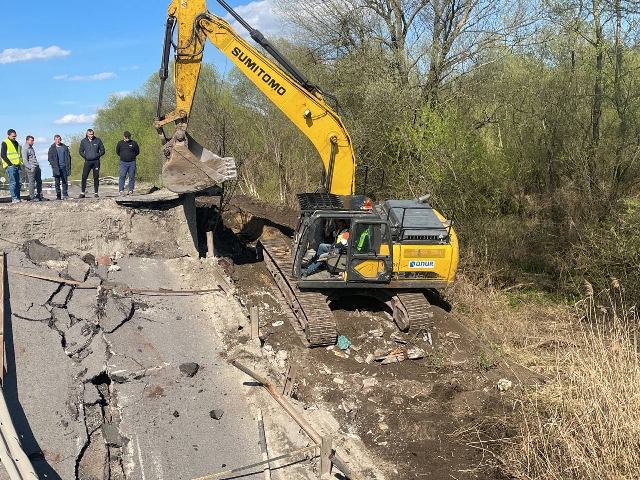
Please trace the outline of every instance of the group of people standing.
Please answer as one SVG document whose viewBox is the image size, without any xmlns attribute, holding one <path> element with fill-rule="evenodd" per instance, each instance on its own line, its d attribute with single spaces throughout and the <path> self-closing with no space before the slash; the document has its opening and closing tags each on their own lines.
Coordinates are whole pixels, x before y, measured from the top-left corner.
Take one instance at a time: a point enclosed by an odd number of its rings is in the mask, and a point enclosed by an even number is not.
<svg viewBox="0 0 640 480">
<path fill-rule="evenodd" d="M 35 141 L 34 136 L 28 135 L 22 147 L 16 139 L 18 133 L 10 128 L 7 132 L 7 137 L 0 145 L 0 159 L 9 182 L 9 189 L 13 203 L 20 203 L 21 175 L 23 168 L 26 173 L 29 187 L 29 201 L 40 201 L 44 199 L 42 195 L 42 179 L 40 166 L 33 146 Z M 88 129 L 84 138 L 81 140 L 78 153 L 84 160 L 84 165 L 82 170 L 80 198 L 85 198 L 88 175 L 93 172 L 94 197 L 98 198 L 99 184 L 100 158 L 105 154 L 105 148 L 101 139 L 97 137 L 92 129 Z M 69 186 L 68 179 L 71 172 L 71 155 L 69 147 L 62 142 L 61 136 L 56 134 L 53 142 L 48 151 L 48 159 L 55 181 L 56 199 L 65 200 L 69 198 L 68 191 Z M 135 183 L 136 159 L 140 152 L 138 143 L 131 138 L 131 132 L 125 131 L 121 140 L 116 144 L 116 153 L 120 158 L 119 177 L 119 195 L 125 195 L 125 183 L 128 176 L 128 187 L 127 194 L 133 194 Z"/>
</svg>

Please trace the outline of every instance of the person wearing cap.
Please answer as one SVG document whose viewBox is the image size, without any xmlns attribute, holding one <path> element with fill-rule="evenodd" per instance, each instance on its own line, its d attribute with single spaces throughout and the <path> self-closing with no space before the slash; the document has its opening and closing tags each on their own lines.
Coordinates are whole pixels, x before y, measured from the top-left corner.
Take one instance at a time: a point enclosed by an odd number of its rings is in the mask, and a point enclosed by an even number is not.
<svg viewBox="0 0 640 480">
<path fill-rule="evenodd" d="M 100 159 L 105 153 L 105 149 L 100 138 L 95 136 L 93 129 L 88 129 L 84 138 L 80 141 L 79 154 L 85 161 L 83 168 L 81 180 L 81 193 L 78 198 L 85 198 L 86 194 L 86 186 L 89 172 L 93 172 L 94 188 L 94 197 L 98 198 L 99 181 Z"/>
<path fill-rule="evenodd" d="M 131 139 L 131 133 L 126 130 L 123 134 L 124 139 L 119 141 L 116 147 L 116 153 L 119 157 L 120 161 L 119 172 L 119 195 L 124 195 L 124 190 L 126 177 L 128 176 L 128 195 L 132 195 L 134 190 L 135 183 L 136 163 L 136 159 L 140 152 L 139 146 L 136 141 Z"/>
</svg>

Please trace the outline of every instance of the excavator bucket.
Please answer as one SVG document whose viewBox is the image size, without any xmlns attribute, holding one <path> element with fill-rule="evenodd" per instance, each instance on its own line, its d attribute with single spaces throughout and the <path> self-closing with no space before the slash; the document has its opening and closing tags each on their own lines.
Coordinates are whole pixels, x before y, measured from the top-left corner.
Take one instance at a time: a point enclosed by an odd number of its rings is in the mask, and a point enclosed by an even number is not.
<svg viewBox="0 0 640 480">
<path fill-rule="evenodd" d="M 194 193 L 236 178 L 237 172 L 235 161 L 232 157 L 221 157 L 204 148 L 187 133 L 179 130 L 174 136 L 163 148 L 166 159 L 162 169 L 162 177 L 164 186 L 176 193 Z"/>
</svg>

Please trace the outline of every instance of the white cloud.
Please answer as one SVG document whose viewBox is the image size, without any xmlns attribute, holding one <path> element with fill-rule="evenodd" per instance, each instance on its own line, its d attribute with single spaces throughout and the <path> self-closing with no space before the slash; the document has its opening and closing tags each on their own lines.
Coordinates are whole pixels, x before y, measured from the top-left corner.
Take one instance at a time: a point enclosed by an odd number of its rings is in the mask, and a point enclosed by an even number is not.
<svg viewBox="0 0 640 480">
<path fill-rule="evenodd" d="M 20 62 L 25 62 L 35 60 L 44 60 L 56 57 L 64 57 L 70 55 L 71 51 L 65 50 L 57 46 L 51 46 L 46 48 L 40 47 L 36 47 L 24 49 L 6 49 L 0 52 L 0 64 L 6 64 Z"/>
<path fill-rule="evenodd" d="M 235 7 L 235 11 L 240 14 L 249 25 L 263 33 L 268 38 L 284 37 L 288 34 L 290 30 L 285 24 L 281 15 L 275 14 L 274 0 L 257 0 Z M 227 13 L 226 18 L 232 24 L 233 28 L 243 36 L 248 37 L 248 32 Z"/>
<path fill-rule="evenodd" d="M 102 72 L 97 74 L 87 75 L 77 75 L 71 76 L 67 74 L 59 75 L 53 77 L 53 80 L 76 81 L 100 81 L 112 79 L 118 76 L 113 72 Z"/>
<path fill-rule="evenodd" d="M 34 141 L 36 144 L 41 143 L 47 142 L 48 139 L 46 137 L 42 136 L 38 136 L 36 137 L 35 137 Z"/>
<path fill-rule="evenodd" d="M 77 124 L 87 124 L 92 123 L 95 118 L 96 118 L 96 114 L 67 114 L 62 117 L 54 121 L 54 124 L 62 125 Z"/>
</svg>

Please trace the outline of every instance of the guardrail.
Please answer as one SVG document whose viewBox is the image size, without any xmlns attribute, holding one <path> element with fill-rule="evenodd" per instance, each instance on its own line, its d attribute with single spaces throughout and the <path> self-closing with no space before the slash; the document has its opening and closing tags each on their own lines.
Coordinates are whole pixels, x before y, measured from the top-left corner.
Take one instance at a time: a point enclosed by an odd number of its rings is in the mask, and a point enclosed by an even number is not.
<svg viewBox="0 0 640 480">
<path fill-rule="evenodd" d="M 118 177 L 110 176 L 106 176 L 104 177 L 100 177 L 99 182 L 100 185 L 118 185 Z M 0 191 L 9 191 L 9 184 L 4 176 L 0 176 L 0 185 Z M 42 182 L 43 189 L 55 189 L 55 181 L 51 180 L 47 180 Z M 21 184 L 21 191 L 28 191 L 28 182 L 23 176 Z M 80 186 L 82 181 L 74 179 L 68 181 L 69 185 L 73 185 Z M 87 180 L 87 187 L 93 187 L 93 179 L 89 179 L 91 180 Z M 5 179 L 4 183 L 1 181 L 2 179 Z"/>
<path fill-rule="evenodd" d="M 0 386 L 0 460 L 11 480 L 16 480 L 39 479 L 34 469 L 29 458 L 23 449 L 13 423 L 5 398 L 3 388 Z M 5 284 L 7 276 L 6 271 L 6 254 L 0 251 L 0 342 L 2 349 L 2 357 L 1 374 L 2 384 L 4 384 L 4 374 L 5 370 L 4 359 L 4 333 L 6 293 L 8 289 Z"/>
</svg>

